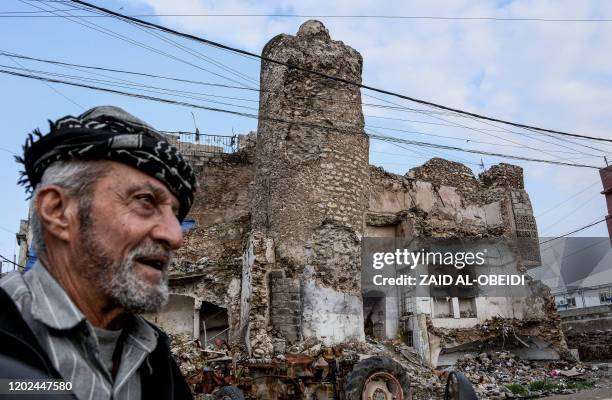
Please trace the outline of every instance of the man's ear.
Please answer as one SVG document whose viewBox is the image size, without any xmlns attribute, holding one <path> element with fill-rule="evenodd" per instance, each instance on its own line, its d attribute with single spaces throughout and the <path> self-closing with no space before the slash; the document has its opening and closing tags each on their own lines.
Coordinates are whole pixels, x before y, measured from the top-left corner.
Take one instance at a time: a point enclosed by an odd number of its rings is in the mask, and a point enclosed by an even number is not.
<svg viewBox="0 0 612 400">
<path fill-rule="evenodd" d="M 70 241 L 72 232 L 78 225 L 78 201 L 72 197 L 68 196 L 64 188 L 56 185 L 48 185 L 40 189 L 37 194 L 35 201 L 41 223 L 47 233 L 52 236 L 62 241 Z"/>
</svg>

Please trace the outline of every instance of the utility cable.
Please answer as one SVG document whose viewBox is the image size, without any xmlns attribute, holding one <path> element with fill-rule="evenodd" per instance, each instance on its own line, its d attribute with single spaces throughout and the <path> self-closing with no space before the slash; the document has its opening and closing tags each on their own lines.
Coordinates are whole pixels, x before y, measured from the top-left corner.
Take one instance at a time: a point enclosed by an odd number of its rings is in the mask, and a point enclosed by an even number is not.
<svg viewBox="0 0 612 400">
<path fill-rule="evenodd" d="M 220 74 L 188 61 L 153 47 L 120 34 L 91 22 L 79 20 L 78 18 L 74 18 L 69 14 L 68 16 L 64 15 L 57 15 L 67 20 L 88 28 L 131 44 L 180 62 L 229 81 L 239 85 L 243 83 L 221 74 Z M 29 3 L 28 0 L 18 0 L 33 7 L 43 10 L 45 9 Z"/>
<path fill-rule="evenodd" d="M 315 75 L 352 86 L 400 98 L 421 104 L 486 120 L 500 123 L 526 129 L 531 129 L 541 132 L 553 133 L 558 135 L 585 138 L 592 140 L 608 142 L 612 143 L 612 139 L 589 136 L 548 129 L 513 122 L 490 117 L 450 107 L 404 95 L 394 92 L 374 87 L 331 75 L 270 58 L 251 52 L 230 46 L 214 41 L 178 31 L 164 26 L 132 17 L 80 0 L 71 0 L 71 2 L 97 10 L 124 20 L 133 22 L 154 29 L 169 33 L 188 39 L 250 57 L 254 57 L 265 61 Z"/>
<path fill-rule="evenodd" d="M 572 195 L 559 203 L 550 208 L 549 208 L 535 216 L 537 218 L 542 216 L 546 214 L 564 204 L 570 200 L 585 192 L 586 191 L 599 183 L 600 182 L 594 182 L 577 192 Z"/>
<path fill-rule="evenodd" d="M 242 86 L 235 86 L 205 82 L 139 72 L 122 70 L 79 64 L 69 63 L 53 60 L 37 58 L 0 50 L 0 55 L 34 61 L 71 68 L 82 68 L 124 74 L 175 81 L 185 83 L 232 89 L 242 89 L 260 92 L 266 90 L 260 89 L 250 88 Z M 527 146 L 521 145 L 514 145 L 486 142 L 465 138 L 456 138 L 428 133 L 381 127 L 381 129 L 386 129 L 445 138 L 455 140 L 463 140 L 477 143 L 490 144 L 499 146 L 516 147 L 524 148 Z M 474 128 L 465 125 L 454 123 L 449 123 L 445 124 L 441 123 L 421 121 L 417 121 L 405 119 L 376 116 L 365 114 L 364 116 L 369 117 L 417 123 L 439 125 L 474 130 Z M 220 96 L 208 95 L 205 96 L 226 98 L 235 100 L 256 102 L 257 100 Z M 559 153 L 576 154 L 576 152 L 565 152 L 561 150 L 549 150 L 549 152 Z M 601 157 L 600 155 L 590 154 L 579 151 L 579 154 L 586 154 L 592 157 Z M 367 96 L 379 100 L 387 102 L 387 100 L 382 99 L 372 96 Z M 487 131 L 487 129 L 478 129 L 479 133 L 482 130 Z M 505 131 L 504 130 L 488 130 L 491 131 Z M 137 84 L 131 81 L 125 81 L 134 84 Z M 370 106 L 378 106 L 371 103 Z M 109 77 L 109 76 L 101 74 L 102 76 Z M 123 81 L 124 79 L 114 78 Z M 450 122 L 444 119 L 439 120 Z M 561 146 L 570 149 L 572 149 L 566 146 Z M 428 116 L 435 118 L 433 115 Z M 195 94 L 197 92 L 190 92 Z"/>
<path fill-rule="evenodd" d="M 6 262 L 7 262 L 21 269 L 25 269 L 25 267 L 16 263 L 13 261 L 2 255 L 0 255 L 0 258 Z"/>
<path fill-rule="evenodd" d="M 43 77 L 6 70 L 0 69 L 0 73 L 32 79 L 75 86 L 100 91 L 170 104 L 224 113 L 256 119 L 262 119 L 281 123 L 294 124 L 322 129 L 354 134 L 355 132 L 349 130 L 314 124 L 306 122 L 285 120 L 280 118 L 246 113 L 242 112 L 205 106 L 162 98 L 126 92 L 105 88 Z M 505 154 L 481 151 L 437 144 L 410 140 L 378 135 L 369 135 L 372 139 L 389 142 L 408 144 L 432 148 L 487 155 L 505 158 L 567 166 L 600 169 L 599 167 L 590 165 L 532 158 Z"/>
<path fill-rule="evenodd" d="M 338 14 L 326 14 L 318 15 L 296 14 L 256 13 L 249 14 L 229 13 L 194 14 L 190 13 L 164 13 L 158 14 L 143 13 L 139 14 L 132 14 L 128 17 L 152 18 L 157 17 L 210 17 L 233 18 L 310 18 L 345 19 L 373 19 L 396 20 L 440 20 L 463 21 L 493 21 L 516 22 L 561 22 L 582 23 L 586 22 L 591 23 L 612 22 L 612 19 L 604 18 L 549 18 L 527 17 L 503 17 L 481 16 L 466 17 L 446 16 L 431 16 L 423 15 L 419 16 L 374 14 L 364 15 Z M 25 12 L 5 12 L 6 16 L 23 17 L 54 17 L 51 15 L 30 15 Z M 101 15 L 85 15 L 84 17 L 90 18 L 95 17 L 110 17 Z M 63 1 L 59 1 L 56 3 L 68 3 Z M 26 15 L 19 15 L 22 13 Z"/>
<path fill-rule="evenodd" d="M 541 245 L 570 235 L 584 230 L 591 227 L 599 224 L 606 221 L 605 217 L 595 222 L 576 229 L 572 231 L 562 235 L 549 239 L 539 243 Z"/>
</svg>

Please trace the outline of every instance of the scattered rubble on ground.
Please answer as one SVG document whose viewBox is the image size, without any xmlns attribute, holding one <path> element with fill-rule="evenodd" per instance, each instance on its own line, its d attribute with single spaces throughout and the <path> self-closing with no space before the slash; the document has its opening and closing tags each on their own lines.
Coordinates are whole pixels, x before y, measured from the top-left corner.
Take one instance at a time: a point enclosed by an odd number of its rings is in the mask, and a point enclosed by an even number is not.
<svg viewBox="0 0 612 400">
<path fill-rule="evenodd" d="M 457 361 L 456 366 L 439 369 L 433 369 L 422 364 L 414 349 L 398 340 L 379 341 L 370 337 L 364 342 L 351 342 L 331 347 L 326 346 L 321 342 L 313 339 L 304 341 L 287 349 L 287 353 L 277 355 L 271 359 L 256 358 L 249 361 L 240 354 L 233 354 L 220 343 L 212 344 L 203 349 L 198 340 L 190 340 L 186 334 L 171 335 L 171 350 L 182 372 L 199 398 L 206 399 L 205 395 L 198 394 L 197 387 L 201 382 L 201 371 L 213 368 L 216 363 L 229 360 L 242 360 L 247 362 L 283 363 L 291 355 L 299 355 L 306 356 L 313 360 L 313 365 L 338 358 L 359 360 L 369 356 L 385 356 L 401 364 L 409 374 L 414 400 L 443 399 L 448 374 L 452 371 L 461 371 L 473 385 L 479 399 L 497 400 L 502 399 L 536 398 L 556 394 L 569 394 L 596 386 L 593 382 L 598 382 L 603 375 L 612 373 L 612 367 L 607 363 L 589 365 L 581 362 L 557 361 L 529 361 L 521 359 L 509 351 L 492 351 L 474 355 L 465 355 Z"/>
<path fill-rule="evenodd" d="M 199 341 L 191 339 L 187 334 L 178 334 L 176 335 L 170 335 L 170 345 L 171 351 L 182 373 L 187 379 L 199 371 L 203 368 L 204 360 Z"/>
<path fill-rule="evenodd" d="M 529 361 L 521 359 L 508 351 L 493 351 L 473 356 L 467 355 L 459 359 L 453 369 L 463 372 L 473 385 L 479 398 L 493 400 L 511 398 L 536 398 L 554 394 L 570 394 L 582 389 L 593 387 L 593 382 L 597 380 L 602 373 L 607 373 L 607 365 L 591 367 L 579 362 L 557 361 Z"/>
</svg>

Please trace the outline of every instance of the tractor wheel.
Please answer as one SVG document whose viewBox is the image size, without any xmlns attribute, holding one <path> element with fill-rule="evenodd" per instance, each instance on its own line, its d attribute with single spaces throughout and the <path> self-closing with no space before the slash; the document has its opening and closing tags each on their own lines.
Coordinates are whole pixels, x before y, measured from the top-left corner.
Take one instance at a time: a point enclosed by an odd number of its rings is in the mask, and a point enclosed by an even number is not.
<svg viewBox="0 0 612 400">
<path fill-rule="evenodd" d="M 476 400 L 478 399 L 472 385 L 463 373 L 453 371 L 449 375 L 446 386 L 444 400 Z"/>
<path fill-rule="evenodd" d="M 410 400 L 410 384 L 408 375 L 401 365 L 387 357 L 375 356 L 366 359 L 356 364 L 346 378 L 346 384 L 344 390 L 346 400 Z"/>
<path fill-rule="evenodd" d="M 215 400 L 245 400 L 244 394 L 240 389 L 235 386 L 224 386 L 214 393 Z"/>
</svg>

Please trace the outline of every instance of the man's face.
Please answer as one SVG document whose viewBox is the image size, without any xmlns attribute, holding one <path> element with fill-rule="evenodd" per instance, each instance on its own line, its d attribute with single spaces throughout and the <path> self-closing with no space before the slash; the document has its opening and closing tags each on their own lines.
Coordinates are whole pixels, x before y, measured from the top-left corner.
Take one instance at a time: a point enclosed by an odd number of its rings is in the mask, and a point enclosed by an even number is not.
<svg viewBox="0 0 612 400">
<path fill-rule="evenodd" d="M 110 172 L 96 183 L 92 192 L 91 204 L 80 211 L 80 239 L 78 246 L 80 255 L 83 259 L 83 272 L 96 289 L 101 291 L 129 313 L 158 312 L 168 299 L 167 273 L 172 250 L 178 249 L 182 242 L 182 232 L 177 216 L 179 204 L 176 198 L 163 183 L 129 166 L 109 161 Z"/>
</svg>

